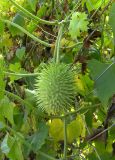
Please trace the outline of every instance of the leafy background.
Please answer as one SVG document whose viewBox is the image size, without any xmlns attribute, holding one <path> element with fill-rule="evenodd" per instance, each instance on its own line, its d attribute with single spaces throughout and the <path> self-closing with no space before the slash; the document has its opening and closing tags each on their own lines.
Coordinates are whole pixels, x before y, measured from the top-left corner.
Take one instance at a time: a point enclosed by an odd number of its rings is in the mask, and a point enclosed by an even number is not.
<svg viewBox="0 0 115 160">
<path fill-rule="evenodd" d="M 115 19 L 115 1 L 109 0 L 55 0 L 8 0 L 0 1 L 0 86 L 0 159 L 3 160 L 9 159 L 14 160 L 58 160 L 81 160 L 85 159 L 90 160 L 102 160 L 115 159 L 115 75 Z M 48 115 L 47 113 L 43 112 L 37 107 L 34 89 L 34 85 L 37 74 L 42 70 L 43 66 L 52 61 L 57 45 L 58 33 L 62 23 L 64 26 L 62 37 L 60 41 L 60 61 L 67 64 L 71 64 L 76 72 L 76 96 L 75 103 L 65 115 Z"/>
</svg>

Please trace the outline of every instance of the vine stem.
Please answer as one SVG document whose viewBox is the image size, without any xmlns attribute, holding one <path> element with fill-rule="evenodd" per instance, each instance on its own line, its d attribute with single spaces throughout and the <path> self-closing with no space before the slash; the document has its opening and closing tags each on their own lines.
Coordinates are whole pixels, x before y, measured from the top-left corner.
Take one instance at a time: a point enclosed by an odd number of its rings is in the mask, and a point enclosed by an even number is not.
<svg viewBox="0 0 115 160">
<path fill-rule="evenodd" d="M 58 21 L 50 21 L 44 20 L 34 15 L 30 12 L 17 3 L 13 0 L 8 0 L 21 11 L 36 21 L 42 23 L 42 24 L 53 25 L 57 25 L 58 23 Z"/>
<path fill-rule="evenodd" d="M 30 33 L 25 29 L 17 24 L 12 22 L 8 20 L 4 20 L 2 19 L 3 22 L 13 26 L 17 28 L 21 31 L 26 34 L 30 37 L 37 42 L 42 44 L 47 47 L 51 47 L 53 45 L 48 43 L 44 41 L 43 41 L 32 34 Z"/>
<path fill-rule="evenodd" d="M 30 37 L 37 42 L 41 44 L 42 44 L 47 47 L 51 47 L 53 45 L 48 43 L 44 41 L 43 41 L 32 34 L 30 33 L 25 29 L 19 25 L 8 20 L 4 20 L 2 19 L 3 22 L 13 26 L 17 28 L 24 33 Z"/>
<path fill-rule="evenodd" d="M 60 55 L 59 57 L 60 53 L 60 43 L 62 36 L 63 27 L 64 27 L 63 23 L 59 24 L 61 25 L 58 33 L 57 39 L 55 44 L 54 57 L 56 63 L 59 63 L 60 59 Z"/>
<path fill-rule="evenodd" d="M 64 154 L 63 152 L 64 156 L 64 160 L 67 160 L 67 121 L 65 116 L 63 122 L 64 120 Z"/>
<path fill-rule="evenodd" d="M 59 118 L 61 118 L 62 119 L 67 117 L 71 115 L 75 115 L 76 114 L 82 110 L 86 109 L 84 110 L 86 110 L 98 107 L 102 104 L 101 103 L 97 103 L 99 104 L 96 104 L 92 106 L 86 106 L 88 107 L 84 106 L 86 107 L 81 107 L 74 111 L 66 113 L 65 115 L 61 115 L 49 116 L 48 117 L 52 119 Z"/>
<path fill-rule="evenodd" d="M 4 70 L 4 74 L 9 75 L 19 76 L 24 77 L 29 77 L 36 76 L 40 73 L 29 73 L 25 74 L 21 73 L 17 73 L 13 72 L 15 73 L 11 72 L 5 72 Z"/>
</svg>

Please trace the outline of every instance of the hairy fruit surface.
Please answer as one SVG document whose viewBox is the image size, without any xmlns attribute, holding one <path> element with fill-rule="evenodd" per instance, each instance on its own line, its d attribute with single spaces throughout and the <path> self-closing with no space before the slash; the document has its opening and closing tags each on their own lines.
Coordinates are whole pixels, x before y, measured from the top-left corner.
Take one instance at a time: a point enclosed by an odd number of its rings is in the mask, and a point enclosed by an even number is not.
<svg viewBox="0 0 115 160">
<path fill-rule="evenodd" d="M 52 63 L 46 66 L 41 72 L 38 77 L 37 77 L 35 86 L 36 88 L 36 96 L 38 107 L 40 107 L 49 114 L 61 113 L 61 112 L 65 111 L 70 108 L 71 105 L 73 104 L 75 95 L 75 81 L 74 74 L 68 66 L 68 65 L 62 63 L 60 64 Z"/>
</svg>

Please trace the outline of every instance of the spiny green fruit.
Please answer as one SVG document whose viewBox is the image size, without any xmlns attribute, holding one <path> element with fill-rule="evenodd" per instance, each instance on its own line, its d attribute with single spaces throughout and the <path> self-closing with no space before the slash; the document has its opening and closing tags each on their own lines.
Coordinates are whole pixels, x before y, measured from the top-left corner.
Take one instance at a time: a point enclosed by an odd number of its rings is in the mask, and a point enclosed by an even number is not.
<svg viewBox="0 0 115 160">
<path fill-rule="evenodd" d="M 50 63 L 52 64 L 48 64 L 41 72 L 38 77 L 37 77 L 35 86 L 37 103 L 39 107 L 40 107 L 49 114 L 53 114 L 62 112 L 68 109 L 69 109 L 73 102 L 75 97 L 75 79 L 74 74 L 71 70 L 68 65 L 62 63 L 56 64 L 58 63 Z"/>
</svg>

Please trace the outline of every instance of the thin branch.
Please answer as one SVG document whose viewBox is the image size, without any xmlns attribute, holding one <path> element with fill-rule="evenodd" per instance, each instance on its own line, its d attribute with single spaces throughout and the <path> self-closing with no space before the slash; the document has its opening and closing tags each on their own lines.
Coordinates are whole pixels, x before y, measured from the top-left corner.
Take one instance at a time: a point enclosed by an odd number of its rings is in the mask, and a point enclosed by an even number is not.
<svg viewBox="0 0 115 160">
<path fill-rule="evenodd" d="M 115 123 L 113 124 L 109 127 L 105 129 L 101 132 L 95 135 L 94 137 L 90 138 L 89 142 L 90 140 L 91 142 L 94 138 L 95 139 L 104 133 L 109 130 L 113 127 L 115 126 Z"/>
<path fill-rule="evenodd" d="M 96 154 L 98 159 L 101 160 L 102 160 L 95 147 L 93 146 L 92 146 Z M 88 128 L 84 118 L 83 119 L 83 120 L 85 124 L 85 126 L 89 135 L 90 135 L 90 132 Z M 89 141 L 89 143 L 90 143 L 90 142 Z"/>
<path fill-rule="evenodd" d="M 55 45 L 54 56 L 55 62 L 58 63 L 59 63 L 60 59 L 60 55 L 59 57 L 60 53 L 60 43 L 62 36 L 62 32 L 64 25 L 63 27 L 63 23 L 59 25 L 62 25 L 60 26 L 57 38 Z"/>
<path fill-rule="evenodd" d="M 13 26 L 17 28 L 21 31 L 26 34 L 34 40 L 39 43 L 42 44 L 47 47 L 51 47 L 53 45 L 41 40 L 32 34 L 30 33 L 22 27 L 19 25 L 8 20 L 2 20 L 3 22 Z"/>
<path fill-rule="evenodd" d="M 52 34 L 45 30 L 36 23 L 35 23 L 33 19 L 32 23 L 41 30 L 45 33 L 51 36 L 56 38 L 56 36 Z M 32 19 L 28 19 L 31 17 L 26 17 L 28 15 L 25 14 L 21 15 L 20 13 L 20 16 L 24 18 L 28 21 Z M 27 15 L 25 16 L 23 15 Z"/>
<path fill-rule="evenodd" d="M 100 16 L 102 16 L 105 11 L 106 11 L 113 1 L 114 0 L 110 0 L 101 13 Z"/>
<path fill-rule="evenodd" d="M 44 20 L 34 15 L 30 12 L 21 6 L 13 0 L 8 0 L 21 11 L 26 14 L 33 19 L 38 22 L 43 23 L 41 24 L 53 25 L 57 25 L 58 23 L 58 21 L 50 21 Z"/>
<path fill-rule="evenodd" d="M 64 119 L 64 160 L 67 160 L 67 121 L 65 116 Z"/>
<path fill-rule="evenodd" d="M 25 74 L 21 73 L 17 73 L 13 72 L 15 73 L 11 72 L 5 72 L 4 70 L 4 74 L 9 75 L 7 76 L 11 75 L 25 77 L 33 77 L 38 76 L 39 73 L 29 73 Z"/>
<path fill-rule="evenodd" d="M 67 113 L 64 115 L 60 115 L 50 116 L 48 117 L 52 119 L 59 118 L 64 119 L 62 118 L 66 117 L 76 114 L 80 111 L 84 109 L 85 109 L 85 110 L 94 108 L 100 106 L 101 103 L 97 103 L 99 104 L 96 104 L 92 106 L 89 106 L 85 107 L 87 106 L 79 108 L 76 110 L 72 112 Z"/>
</svg>

